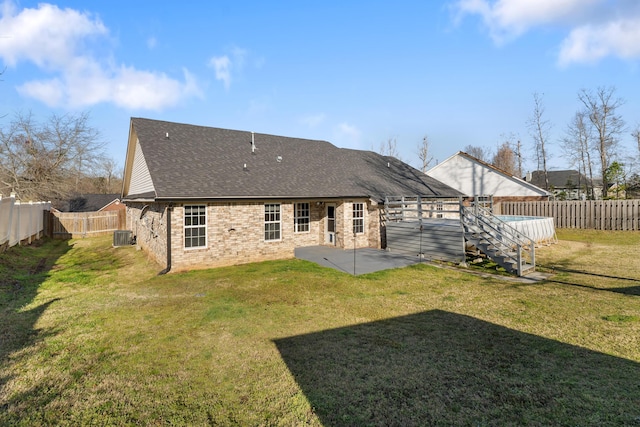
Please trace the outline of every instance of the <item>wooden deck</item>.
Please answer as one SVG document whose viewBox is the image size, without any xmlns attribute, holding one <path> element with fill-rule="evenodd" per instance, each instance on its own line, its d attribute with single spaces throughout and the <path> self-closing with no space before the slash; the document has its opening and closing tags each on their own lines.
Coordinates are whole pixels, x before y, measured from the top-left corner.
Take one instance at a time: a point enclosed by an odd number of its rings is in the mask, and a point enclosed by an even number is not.
<svg viewBox="0 0 640 427">
<path fill-rule="evenodd" d="M 420 221 L 410 221 L 390 222 L 386 224 L 387 249 L 391 252 L 409 256 L 414 256 L 429 259 L 460 263 L 465 261 L 465 250 L 464 231 L 459 219 L 432 218 Z"/>
<path fill-rule="evenodd" d="M 386 247 L 390 252 L 427 259 L 459 263 L 466 263 L 466 244 L 471 244 L 509 272 L 521 275 L 535 270 L 535 242 L 522 232 L 495 216 L 492 210 L 492 199 L 488 197 L 476 197 L 470 203 L 461 199 L 450 199 L 418 196 L 386 197 L 382 221 L 386 238 Z"/>
</svg>

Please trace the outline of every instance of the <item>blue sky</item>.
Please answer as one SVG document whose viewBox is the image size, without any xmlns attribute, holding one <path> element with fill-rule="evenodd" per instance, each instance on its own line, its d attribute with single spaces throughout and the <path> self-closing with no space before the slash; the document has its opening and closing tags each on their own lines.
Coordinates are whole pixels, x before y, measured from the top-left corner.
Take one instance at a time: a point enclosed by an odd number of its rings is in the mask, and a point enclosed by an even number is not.
<svg viewBox="0 0 640 427">
<path fill-rule="evenodd" d="M 521 140 L 526 158 L 525 170 L 535 169 L 532 140 L 526 124 L 533 111 L 533 92 L 542 93 L 546 119 L 552 124 L 549 145 L 551 169 L 569 168 L 559 146 L 567 125 L 580 106 L 577 95 L 582 88 L 616 87 L 616 95 L 626 101 L 620 111 L 629 129 L 622 137 L 620 155 L 637 157 L 638 149 L 630 134 L 640 121 L 640 3 L 635 0 L 572 0 L 332 1 L 229 1 L 177 2 L 98 0 L 89 2 L 64 0 L 47 2 L 5 0 L 0 5 L 0 64 L 6 68 L 0 84 L 0 110 L 5 124 L 16 111 L 31 111 L 42 120 L 52 113 L 90 111 L 93 126 L 100 130 L 111 155 L 123 165 L 131 116 L 329 141 L 340 147 L 377 150 L 380 144 L 394 137 L 402 159 L 417 167 L 417 146 L 427 134 L 434 158 L 441 161 L 470 144 L 492 151 L 510 134 Z"/>
</svg>

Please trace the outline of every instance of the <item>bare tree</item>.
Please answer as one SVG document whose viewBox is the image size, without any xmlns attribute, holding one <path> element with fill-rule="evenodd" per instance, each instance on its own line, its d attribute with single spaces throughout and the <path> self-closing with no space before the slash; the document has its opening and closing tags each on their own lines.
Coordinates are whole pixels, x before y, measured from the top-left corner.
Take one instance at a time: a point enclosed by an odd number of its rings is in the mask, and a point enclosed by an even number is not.
<svg viewBox="0 0 640 427">
<path fill-rule="evenodd" d="M 592 138 L 588 124 L 588 120 L 585 116 L 585 112 L 577 112 L 572 120 L 567 127 L 566 134 L 562 141 L 564 155 L 572 164 L 577 166 L 579 173 L 579 177 L 577 185 L 579 189 L 584 188 L 589 198 L 594 200 L 595 196 L 593 186 L 593 162 L 591 158 L 591 152 Z M 589 177 L 587 182 L 581 182 L 581 176 Z"/>
<path fill-rule="evenodd" d="M 515 156 L 516 154 L 517 164 L 517 169 L 518 177 L 521 178 L 523 177 L 523 170 L 522 166 L 523 158 L 520 138 L 518 138 L 516 143 Z"/>
<path fill-rule="evenodd" d="M 385 156 L 396 157 L 394 158 L 400 159 L 399 152 L 397 148 L 397 142 L 396 138 L 389 138 L 385 141 L 381 142 L 379 148 L 378 153 Z"/>
<path fill-rule="evenodd" d="M 89 117 L 87 113 L 75 115 L 52 115 L 45 123 L 38 123 L 31 113 L 25 114 L 17 113 L 7 129 L 0 129 L 0 192 L 5 193 L 13 191 L 23 200 L 53 200 L 66 198 L 79 184 L 83 176 L 91 175 L 102 155 L 103 144 L 100 140 L 98 131 L 89 125 Z"/>
<path fill-rule="evenodd" d="M 427 136 L 425 135 L 422 140 L 417 147 L 417 154 L 421 164 L 421 171 L 425 174 L 429 167 L 433 160 L 433 156 L 431 154 L 430 146 L 430 142 Z"/>
<path fill-rule="evenodd" d="M 514 152 L 511 148 L 509 142 L 503 142 L 498 148 L 492 160 L 492 164 L 497 168 L 502 170 L 512 176 L 516 174 L 516 157 Z"/>
<path fill-rule="evenodd" d="M 640 124 L 636 126 L 636 127 L 632 133 L 632 136 L 636 141 L 638 149 L 638 154 L 640 157 Z"/>
<path fill-rule="evenodd" d="M 489 160 L 489 155 L 488 151 L 484 148 L 479 146 L 468 145 L 464 147 L 464 152 L 482 161 L 488 162 Z"/>
<path fill-rule="evenodd" d="M 523 158 L 521 145 L 521 141 L 518 135 L 512 132 L 513 133 L 503 134 L 501 136 L 503 145 L 498 146 L 494 159 L 498 154 L 498 153 L 504 144 L 506 144 L 512 152 L 514 157 L 513 164 L 513 175 L 521 178 L 523 176 L 522 167 Z"/>
<path fill-rule="evenodd" d="M 544 176 L 545 190 L 549 190 L 549 184 L 547 166 L 547 146 L 551 124 L 544 117 L 544 108 L 542 94 L 535 92 L 533 93 L 534 105 L 533 112 L 527 123 L 529 130 L 534 141 L 534 148 L 538 164 L 538 170 L 542 170 Z"/>
<path fill-rule="evenodd" d="M 623 105 L 625 101 L 620 98 L 615 98 L 615 87 L 606 88 L 600 87 L 594 92 L 583 89 L 579 92 L 578 97 L 579 101 L 583 104 L 585 114 L 588 118 L 593 130 L 595 141 L 595 147 L 599 155 L 600 164 L 603 188 L 603 195 L 607 194 L 609 180 L 606 172 L 610 165 L 612 160 L 615 155 L 620 136 L 624 131 L 625 127 L 625 123 L 621 116 L 617 113 L 617 109 Z"/>
<path fill-rule="evenodd" d="M 120 190 L 115 186 L 121 184 L 119 166 L 115 159 L 111 157 L 105 157 L 100 161 L 98 171 L 99 175 L 98 180 L 100 183 L 104 183 L 100 192 L 109 193 L 114 193 Z"/>
</svg>

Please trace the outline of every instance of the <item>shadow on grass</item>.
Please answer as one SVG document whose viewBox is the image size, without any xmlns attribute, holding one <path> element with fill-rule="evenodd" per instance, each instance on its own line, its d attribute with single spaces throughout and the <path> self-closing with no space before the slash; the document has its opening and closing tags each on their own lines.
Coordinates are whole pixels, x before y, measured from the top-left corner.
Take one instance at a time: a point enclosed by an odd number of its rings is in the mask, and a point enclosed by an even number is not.
<svg viewBox="0 0 640 427">
<path fill-rule="evenodd" d="M 640 285 L 636 286 L 622 287 L 601 287 L 571 282 L 564 280 L 557 280 L 552 278 L 547 281 L 549 282 L 572 286 L 580 287 L 588 289 L 618 293 L 628 295 L 640 296 Z M 622 281 L 640 283 L 640 279 L 636 278 L 602 274 L 568 268 L 561 266 L 556 265 L 552 266 L 541 266 L 555 273 L 561 272 L 581 275 L 596 278 L 610 279 Z"/>
<path fill-rule="evenodd" d="M 26 306 L 31 304 L 38 293 L 38 289 L 48 276 L 57 259 L 67 252 L 71 247 L 67 241 L 43 239 L 29 246 L 19 246 L 11 248 L 0 255 L 0 326 L 0 365 L 3 369 L 10 362 L 9 357 L 16 352 L 29 347 L 48 336 L 50 332 L 36 329 L 35 324 L 48 307 L 58 299 L 53 299 L 28 310 L 22 310 Z M 5 376 L 0 376 L 0 397 L 11 377 Z"/>
<path fill-rule="evenodd" d="M 576 283 L 560 280 L 552 279 L 548 279 L 546 282 L 583 288 L 592 290 L 612 292 L 627 295 L 640 296 L 640 286 L 630 287 L 606 288 L 599 287 Z"/>
<path fill-rule="evenodd" d="M 640 279 L 636 278 L 625 277 L 610 275 L 608 275 L 580 270 L 571 269 L 563 267 L 553 266 L 540 266 L 549 269 L 555 272 L 562 272 L 573 273 L 591 276 L 595 277 L 611 279 L 627 281 L 636 282 L 640 283 Z"/>
<path fill-rule="evenodd" d="M 417 314 L 274 340 L 284 361 L 324 426 L 365 425 L 599 425 L 637 425 L 640 421 L 640 364 L 507 328 L 463 315 L 434 310 Z"/>
</svg>

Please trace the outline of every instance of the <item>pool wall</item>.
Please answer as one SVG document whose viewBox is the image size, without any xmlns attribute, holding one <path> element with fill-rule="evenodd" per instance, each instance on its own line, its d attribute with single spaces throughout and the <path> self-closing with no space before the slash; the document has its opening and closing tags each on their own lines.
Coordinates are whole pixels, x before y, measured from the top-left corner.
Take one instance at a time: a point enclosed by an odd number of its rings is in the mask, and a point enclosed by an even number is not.
<svg viewBox="0 0 640 427">
<path fill-rule="evenodd" d="M 496 217 L 530 238 L 537 244 L 547 244 L 556 243 L 557 239 L 555 230 L 554 219 L 550 217 L 520 216 L 510 215 L 496 215 Z"/>
</svg>

